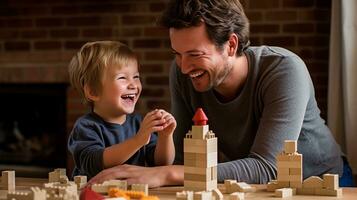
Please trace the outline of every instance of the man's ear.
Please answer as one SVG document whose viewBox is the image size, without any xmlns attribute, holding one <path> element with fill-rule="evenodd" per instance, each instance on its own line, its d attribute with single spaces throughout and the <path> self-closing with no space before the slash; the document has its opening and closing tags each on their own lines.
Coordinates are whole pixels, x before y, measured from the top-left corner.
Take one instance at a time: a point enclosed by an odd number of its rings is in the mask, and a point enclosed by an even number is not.
<svg viewBox="0 0 357 200">
<path fill-rule="evenodd" d="M 235 56 L 238 48 L 238 40 L 239 40 L 237 35 L 234 33 L 232 33 L 229 38 L 228 41 L 228 55 L 231 56 Z"/>
<path fill-rule="evenodd" d="M 99 98 L 99 96 L 90 88 L 88 84 L 85 84 L 84 87 L 84 92 L 85 96 L 88 100 L 93 102 L 98 100 Z"/>
</svg>

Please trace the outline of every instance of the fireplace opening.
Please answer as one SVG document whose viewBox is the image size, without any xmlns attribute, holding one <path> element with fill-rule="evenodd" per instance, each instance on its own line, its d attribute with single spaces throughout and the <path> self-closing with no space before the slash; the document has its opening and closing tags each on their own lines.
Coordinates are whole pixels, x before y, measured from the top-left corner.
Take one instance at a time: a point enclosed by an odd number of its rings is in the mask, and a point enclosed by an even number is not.
<svg viewBox="0 0 357 200">
<path fill-rule="evenodd" d="M 47 177 L 49 172 L 56 168 L 60 167 L 65 168 L 67 159 L 66 142 L 66 96 L 67 84 L 1 84 L 0 89 L 0 170 L 7 170 L 11 169 L 16 171 L 16 176 L 31 177 Z"/>
</svg>

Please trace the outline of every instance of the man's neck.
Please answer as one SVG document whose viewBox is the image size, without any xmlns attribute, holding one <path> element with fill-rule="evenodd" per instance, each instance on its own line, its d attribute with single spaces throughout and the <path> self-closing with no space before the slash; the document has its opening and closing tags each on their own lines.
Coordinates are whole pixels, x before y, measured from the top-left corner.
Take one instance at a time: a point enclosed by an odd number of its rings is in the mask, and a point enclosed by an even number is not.
<svg viewBox="0 0 357 200">
<path fill-rule="evenodd" d="M 228 102 L 236 98 L 240 93 L 243 88 L 248 76 L 248 61 L 245 54 L 243 52 L 243 55 L 238 57 L 234 58 L 233 63 L 233 68 L 229 75 L 226 78 L 215 90 L 217 98 L 222 102 Z"/>
</svg>

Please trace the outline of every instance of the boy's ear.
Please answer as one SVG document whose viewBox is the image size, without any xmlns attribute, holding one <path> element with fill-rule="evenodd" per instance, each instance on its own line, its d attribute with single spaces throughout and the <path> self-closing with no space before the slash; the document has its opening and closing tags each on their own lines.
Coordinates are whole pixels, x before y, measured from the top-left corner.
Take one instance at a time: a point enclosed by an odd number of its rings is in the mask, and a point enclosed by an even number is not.
<svg viewBox="0 0 357 200">
<path fill-rule="evenodd" d="M 89 100 L 93 102 L 98 100 L 99 98 L 100 97 L 96 94 L 95 94 L 94 90 L 93 92 L 87 83 L 86 85 L 85 83 L 84 88 L 85 97 Z"/>
<path fill-rule="evenodd" d="M 232 33 L 229 38 L 228 43 L 228 55 L 231 56 L 235 56 L 236 53 L 238 48 L 238 40 L 239 40 L 238 36 L 234 33 Z"/>
</svg>

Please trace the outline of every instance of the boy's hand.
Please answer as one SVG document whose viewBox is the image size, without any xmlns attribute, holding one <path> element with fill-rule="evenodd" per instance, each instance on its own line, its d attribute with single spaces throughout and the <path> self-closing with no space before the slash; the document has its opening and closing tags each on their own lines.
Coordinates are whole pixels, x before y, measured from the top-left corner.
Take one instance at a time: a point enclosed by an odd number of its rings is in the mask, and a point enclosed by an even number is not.
<svg viewBox="0 0 357 200">
<path fill-rule="evenodd" d="M 161 109 L 159 110 L 162 114 L 162 118 L 166 121 L 161 125 L 163 126 L 163 130 L 159 131 L 157 131 L 160 136 L 168 136 L 172 135 L 177 125 L 175 118 L 169 113 L 164 110 Z"/>
<path fill-rule="evenodd" d="M 146 114 L 146 115 L 141 123 L 140 129 L 139 130 L 137 136 L 144 141 L 144 144 L 148 144 L 150 140 L 151 133 L 156 132 L 162 131 L 165 127 L 164 127 L 166 123 L 164 122 L 166 121 L 164 117 L 163 116 L 163 112 L 162 114 L 161 110 L 156 109 L 152 111 Z"/>
</svg>

